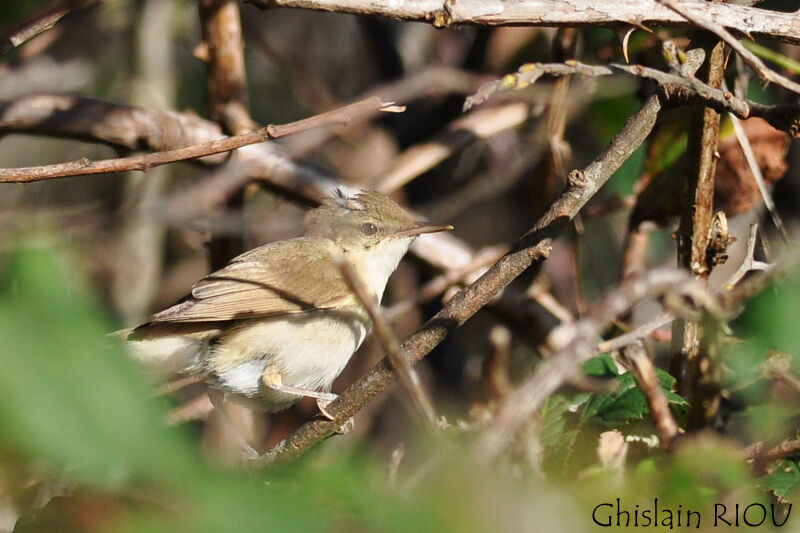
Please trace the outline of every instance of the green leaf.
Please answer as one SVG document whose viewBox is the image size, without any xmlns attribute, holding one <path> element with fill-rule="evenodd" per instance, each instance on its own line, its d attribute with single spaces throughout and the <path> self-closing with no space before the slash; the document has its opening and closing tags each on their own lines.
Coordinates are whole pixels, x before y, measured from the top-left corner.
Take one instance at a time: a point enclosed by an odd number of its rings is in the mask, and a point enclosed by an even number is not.
<svg viewBox="0 0 800 533">
<path fill-rule="evenodd" d="M 796 462 L 782 461 L 783 468 L 782 469 L 766 476 L 762 479 L 762 487 L 766 490 L 773 492 L 776 496 L 789 501 L 796 501 L 800 500 L 800 470 Z"/>
<path fill-rule="evenodd" d="M 583 367 L 584 372 L 589 376 L 596 378 L 611 378 L 619 375 L 616 365 L 611 357 L 607 355 L 601 355 L 591 359 L 584 364 Z"/>
<path fill-rule="evenodd" d="M 585 422 L 591 419 L 604 425 L 616 425 L 641 419 L 645 415 L 649 413 L 649 408 L 644 394 L 638 386 L 632 373 L 628 372 L 616 378 L 618 389 L 615 394 L 602 393 L 593 395 L 584 406 L 581 412 L 581 421 Z M 670 390 L 675 386 L 675 380 L 669 373 L 657 368 L 656 373 L 661 387 L 667 397 L 668 402 L 675 406 L 685 406 L 689 404 L 685 399 Z"/>
</svg>

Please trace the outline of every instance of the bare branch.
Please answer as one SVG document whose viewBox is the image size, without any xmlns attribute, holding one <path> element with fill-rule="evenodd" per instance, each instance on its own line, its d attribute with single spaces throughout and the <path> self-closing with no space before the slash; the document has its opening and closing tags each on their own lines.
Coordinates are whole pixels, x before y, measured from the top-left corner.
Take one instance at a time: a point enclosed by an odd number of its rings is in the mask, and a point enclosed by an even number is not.
<svg viewBox="0 0 800 533">
<path fill-rule="evenodd" d="M 763 80 L 771 82 L 787 90 L 800 94 L 800 84 L 792 81 L 771 69 L 757 56 L 741 44 L 738 39 L 722 26 L 697 10 L 688 6 L 705 7 L 705 2 L 687 2 L 683 5 L 678 5 L 674 0 L 657 0 L 696 25 L 713 33 L 737 52 L 747 64 L 751 66 Z M 746 27 L 742 32 L 749 35 L 749 31 Z"/>
<path fill-rule="evenodd" d="M 788 234 L 771 196 L 768 190 L 762 173 L 757 161 L 751 145 L 743 126 L 737 117 L 729 114 L 737 140 L 743 152 L 748 165 L 755 180 L 765 206 L 772 219 L 775 226 L 781 235 L 785 243 L 789 242 Z"/>
<path fill-rule="evenodd" d="M 597 346 L 597 354 L 605 353 L 625 348 L 633 343 L 646 337 L 656 330 L 668 324 L 676 318 L 670 313 L 665 313 L 637 327 L 631 331 L 608 340 L 600 342 Z"/>
<path fill-rule="evenodd" d="M 756 260 L 754 256 L 758 233 L 758 223 L 753 223 L 750 227 L 749 236 L 747 242 L 747 248 L 745 256 L 737 271 L 733 274 L 724 287 L 730 291 L 748 273 L 754 270 L 769 271 L 773 266 Z"/>
<path fill-rule="evenodd" d="M 623 351 L 631 362 L 634 377 L 645 395 L 660 443 L 663 448 L 669 450 L 675 438 L 679 433 L 679 427 L 669 408 L 668 401 L 660 383 L 653 364 L 643 344 L 639 341 L 632 344 Z"/>
<path fill-rule="evenodd" d="M 368 0 L 246 0 L 259 7 L 289 7 L 332 12 L 378 15 L 400 20 L 426 22 L 438 27 L 465 24 L 494 25 L 559 26 L 633 26 L 637 27 L 662 26 L 685 26 L 687 20 L 654 0 L 460 0 L 456 1 L 430 0 L 419 0 L 400 2 L 376 2 Z M 708 18 L 722 26 L 742 33 L 773 38 L 800 45 L 800 31 L 795 14 L 760 9 L 728 3 L 687 0 L 682 3 L 696 6 L 695 11 L 702 9 Z"/>
<path fill-rule="evenodd" d="M 85 8 L 98 3 L 104 0 L 58 0 L 43 8 L 7 31 L 0 38 L 0 58 L 15 48 L 20 46 L 29 40 L 52 28 L 61 19 L 72 11 Z"/>
<path fill-rule="evenodd" d="M 708 85 L 687 72 L 683 73 L 671 73 L 640 65 L 610 64 L 606 66 L 595 66 L 573 61 L 562 63 L 531 63 L 522 65 L 516 73 L 509 74 L 498 80 L 486 83 L 473 95 L 467 98 L 464 107 L 468 109 L 483 102 L 496 92 L 527 87 L 544 75 L 555 76 L 565 76 L 575 74 L 590 77 L 599 77 L 622 73 L 653 80 L 659 84 L 669 101 L 694 101 L 699 102 L 719 112 L 727 111 L 742 119 L 753 117 L 760 117 L 766 119 L 774 128 L 789 132 L 794 138 L 800 134 L 800 106 L 794 105 L 769 106 L 737 97 L 728 91 Z"/>
<path fill-rule="evenodd" d="M 122 158 L 94 161 L 86 159 L 51 165 L 10 169 L 0 169 L 0 183 L 7 182 L 21 183 L 72 176 L 99 174 L 132 170 L 146 171 L 154 167 L 168 163 L 198 158 L 229 151 L 249 145 L 294 134 L 308 129 L 333 124 L 345 124 L 364 110 L 380 108 L 385 105 L 376 98 L 370 98 L 349 106 L 283 125 L 269 125 L 253 132 L 177 149 Z"/>
<path fill-rule="evenodd" d="M 372 319 L 374 330 L 399 381 L 407 393 L 422 419 L 433 429 L 437 429 L 437 417 L 431 401 L 423 388 L 417 373 L 404 357 L 398 340 L 373 297 L 369 293 L 352 264 L 344 257 L 338 257 L 334 259 L 341 272 L 346 283 Z"/>
<path fill-rule="evenodd" d="M 548 397 L 572 377 L 580 372 L 580 365 L 596 355 L 595 347 L 600 333 L 616 318 L 629 310 L 637 303 L 648 297 L 657 297 L 668 292 L 690 294 L 714 308 L 718 307 L 704 286 L 684 271 L 673 269 L 655 269 L 638 278 L 626 280 L 615 290 L 609 294 L 582 319 L 568 324 L 563 324 L 551 332 L 548 338 L 548 344 L 556 355 L 541 363 L 530 377 L 504 401 L 494 419 L 475 442 L 474 451 L 480 461 L 489 462 L 505 449 L 520 427 L 536 412 L 540 409 Z"/>
</svg>

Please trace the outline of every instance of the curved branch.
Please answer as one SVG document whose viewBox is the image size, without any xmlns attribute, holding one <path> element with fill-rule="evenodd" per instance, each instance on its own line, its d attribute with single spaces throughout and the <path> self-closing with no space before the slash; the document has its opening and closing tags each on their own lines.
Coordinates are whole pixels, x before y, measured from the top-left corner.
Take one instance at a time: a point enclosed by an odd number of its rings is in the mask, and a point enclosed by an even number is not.
<svg viewBox="0 0 800 533">
<path fill-rule="evenodd" d="M 366 110 L 386 107 L 378 98 L 373 97 L 345 107 L 283 125 L 269 125 L 253 132 L 214 140 L 180 148 L 122 158 L 93 161 L 84 158 L 79 160 L 44 166 L 0 169 L 0 183 L 7 182 L 21 183 L 72 176 L 119 172 L 132 170 L 147 171 L 154 167 L 168 163 L 198 158 L 230 151 L 250 145 L 290 135 L 313 128 L 334 123 L 347 123 L 354 117 Z"/>
</svg>

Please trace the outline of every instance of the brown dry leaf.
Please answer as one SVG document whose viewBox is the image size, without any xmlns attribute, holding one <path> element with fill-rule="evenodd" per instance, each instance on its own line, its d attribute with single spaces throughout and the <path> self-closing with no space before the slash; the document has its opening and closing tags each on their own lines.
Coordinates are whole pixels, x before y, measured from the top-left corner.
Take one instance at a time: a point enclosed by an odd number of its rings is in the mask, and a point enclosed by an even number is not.
<svg viewBox="0 0 800 533">
<path fill-rule="evenodd" d="M 742 149 L 733 133 L 730 123 L 726 124 L 718 148 L 719 158 L 717 162 L 715 182 L 714 211 L 721 211 L 730 216 L 746 211 L 761 202 L 761 196 Z M 645 174 L 637 186 L 637 202 L 632 214 L 630 226 L 637 229 L 643 222 L 652 222 L 660 226 L 666 225 L 679 215 L 684 203 L 683 189 L 687 168 L 685 153 L 670 167 L 655 175 Z M 774 129 L 764 119 L 752 118 L 742 122 L 765 181 L 769 185 L 781 179 L 787 170 L 786 156 L 790 140 L 785 132 Z M 648 153 L 648 158 L 655 155 Z"/>
<path fill-rule="evenodd" d="M 754 176 L 747 163 L 744 153 L 735 136 L 731 135 L 720 142 L 718 149 L 720 157 L 717 163 L 715 187 L 715 210 L 723 210 L 729 216 L 749 210 L 762 200 Z M 765 121 L 759 118 L 752 118 L 742 122 L 767 186 L 783 178 L 788 166 L 786 159 L 789 143 L 786 133 L 773 128 Z"/>
</svg>

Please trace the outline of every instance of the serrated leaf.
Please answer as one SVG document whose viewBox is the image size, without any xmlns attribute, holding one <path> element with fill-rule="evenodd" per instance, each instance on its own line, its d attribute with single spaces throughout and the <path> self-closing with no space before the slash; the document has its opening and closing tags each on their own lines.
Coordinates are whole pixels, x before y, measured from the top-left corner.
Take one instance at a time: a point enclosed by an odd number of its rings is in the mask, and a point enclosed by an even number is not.
<svg viewBox="0 0 800 533">
<path fill-rule="evenodd" d="M 773 492 L 777 496 L 785 500 L 792 501 L 798 501 L 800 498 L 800 470 L 796 463 L 786 461 L 784 469 L 765 476 L 762 481 L 762 487 L 766 490 Z"/>
<path fill-rule="evenodd" d="M 645 415 L 649 413 L 649 406 L 643 393 L 638 386 L 632 373 L 628 372 L 616 378 L 618 389 L 616 394 L 601 393 L 592 396 L 581 411 L 581 421 L 583 422 L 593 419 L 603 424 L 612 425 L 641 419 Z M 685 406 L 689 403 L 679 395 L 671 391 L 675 383 L 675 379 L 668 373 L 657 368 L 656 372 L 660 385 L 666 396 L 669 403 L 675 406 Z"/>
</svg>

